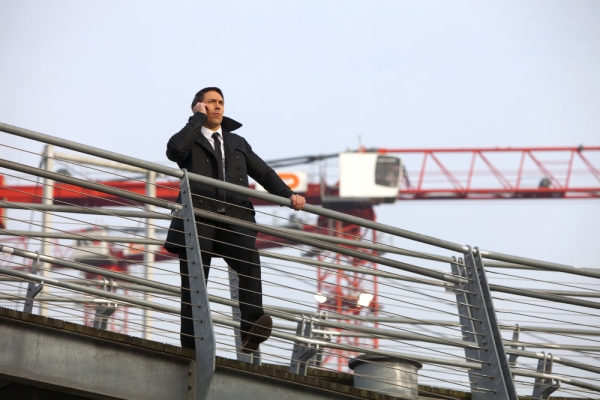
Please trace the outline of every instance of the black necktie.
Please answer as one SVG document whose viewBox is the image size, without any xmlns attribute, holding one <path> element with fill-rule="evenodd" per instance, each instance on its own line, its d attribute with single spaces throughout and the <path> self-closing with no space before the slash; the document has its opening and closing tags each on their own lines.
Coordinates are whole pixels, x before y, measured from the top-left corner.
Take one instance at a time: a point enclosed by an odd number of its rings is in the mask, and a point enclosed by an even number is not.
<svg viewBox="0 0 600 400">
<path fill-rule="evenodd" d="M 214 144 L 215 154 L 217 159 L 218 169 L 218 174 L 217 178 L 222 181 L 224 180 L 223 173 L 223 163 L 222 158 L 221 141 L 220 141 L 218 132 L 214 132 L 212 136 L 214 140 Z"/>
<path fill-rule="evenodd" d="M 214 143 L 215 154 L 217 159 L 217 169 L 218 167 L 217 175 L 217 179 L 224 181 L 223 170 L 223 164 L 222 157 L 221 142 L 219 138 L 219 134 L 215 131 L 212 136 Z M 217 189 L 217 198 L 224 202 L 225 200 L 225 191 L 221 189 Z M 217 213 L 225 213 L 225 204 L 220 202 L 217 206 Z"/>
</svg>

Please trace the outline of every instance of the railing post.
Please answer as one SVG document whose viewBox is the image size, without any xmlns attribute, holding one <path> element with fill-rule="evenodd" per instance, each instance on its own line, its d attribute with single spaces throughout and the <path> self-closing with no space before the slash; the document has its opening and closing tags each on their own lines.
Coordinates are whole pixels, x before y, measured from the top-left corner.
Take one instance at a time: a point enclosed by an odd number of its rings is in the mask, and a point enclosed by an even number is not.
<svg viewBox="0 0 600 400">
<path fill-rule="evenodd" d="M 106 306 L 100 305 L 96 307 L 96 312 L 93 325 L 94 328 L 107 330 L 108 324 L 108 320 L 117 309 L 117 303 L 108 303 Z M 116 286 L 116 282 L 111 279 L 110 281 L 104 277 L 103 289 L 110 293 L 113 292 Z"/>
<path fill-rule="evenodd" d="M 54 180 L 44 178 L 42 192 L 42 204 L 47 205 L 52 205 L 54 202 Z M 44 157 L 43 161 L 45 170 L 47 171 L 54 172 L 54 145 L 47 144 L 44 149 Z M 46 233 L 51 231 L 52 218 L 50 212 L 42 212 L 42 232 Z M 41 255 L 50 256 L 50 244 L 48 239 L 42 241 L 41 246 Z M 44 278 L 48 278 L 50 274 L 50 264 L 46 263 L 42 263 L 42 265 L 38 266 L 41 270 L 41 274 Z M 48 316 L 48 309 L 46 303 L 40 303 L 39 308 L 41 316 Z M 47 288 L 42 288 L 42 293 L 47 295 Z"/>
<path fill-rule="evenodd" d="M 144 254 L 144 267 L 145 269 L 144 278 L 151 281 L 154 279 L 153 272 L 155 260 L 155 253 L 156 245 L 146 244 Z M 148 309 L 143 309 L 143 335 L 144 339 L 151 340 L 151 327 L 152 311 Z M 152 171 L 147 171 L 146 196 L 154 198 L 156 197 L 156 172 Z M 148 238 L 155 238 L 155 226 L 154 228 L 155 219 L 151 218 L 146 218 L 145 236 Z M 152 294 L 145 292 L 144 295 L 144 300 L 150 302 L 152 301 Z M 155 206 L 150 204 L 146 204 L 145 207 L 147 211 L 155 211 Z"/>
<path fill-rule="evenodd" d="M 306 376 L 308 366 L 311 360 L 318 352 L 318 345 L 314 344 L 309 344 L 301 342 L 295 342 L 292 353 L 289 371 L 291 373 Z M 313 338 L 313 330 L 315 327 L 315 322 L 313 318 L 302 315 L 302 320 L 298 322 L 297 326 L 296 335 L 301 337 L 305 337 L 310 339 Z"/>
<path fill-rule="evenodd" d="M 239 328 L 234 328 L 234 332 L 236 352 L 237 360 L 240 361 L 257 365 L 261 365 L 261 355 L 260 348 L 251 354 L 245 354 L 241 351 L 242 347 L 241 333 Z M 231 300 L 238 302 L 239 300 L 239 278 L 236 272 L 228 266 Z M 232 316 L 235 321 L 241 321 L 241 312 L 239 308 L 232 306 Z"/>
<path fill-rule="evenodd" d="M 504 348 L 502 338 L 482 260 L 476 247 L 474 252 L 469 245 L 465 258 L 465 266 L 452 262 L 452 270 L 454 274 L 466 278 L 468 282 L 455 285 L 460 321 L 465 339 L 475 342 L 483 350 L 465 348 L 465 357 L 471 361 L 481 361 L 482 369 L 469 372 L 472 390 L 472 399 L 477 400 L 487 400 L 498 399 L 517 400 L 518 397 Z"/>
<path fill-rule="evenodd" d="M 520 328 L 518 324 L 516 324 L 514 329 L 513 332 L 512 340 L 515 344 L 519 342 Z M 510 367 L 511 366 L 516 366 L 518 355 L 513 353 L 509 354 L 509 358 L 508 358 Z M 518 350 L 519 346 L 517 345 L 511 345 L 510 347 L 513 349 Z M 523 345 L 522 350 L 525 350 L 525 347 Z"/>
<path fill-rule="evenodd" d="M 215 369 L 215 358 L 216 352 L 215 339 L 210 310 L 210 306 L 205 281 L 192 200 L 187 170 L 183 169 L 184 174 L 181 180 L 181 192 L 182 207 L 173 215 L 183 219 L 186 242 L 186 250 L 190 287 L 196 355 L 195 363 L 196 367 L 194 385 L 188 386 L 190 394 L 188 398 L 202 400 L 206 399 Z"/>
<path fill-rule="evenodd" d="M 533 394 L 532 395 L 533 399 L 544 400 L 548 400 L 550 395 L 551 394 L 560 388 L 560 380 L 553 383 L 553 379 L 549 378 L 536 378 L 534 384 Z M 545 374 L 552 374 L 553 359 L 553 355 L 549 354 L 550 358 L 547 360 L 546 355 L 543 351 L 542 353 L 544 357 L 538 360 L 538 365 L 537 372 Z"/>
<path fill-rule="evenodd" d="M 28 284 L 25 303 L 24 304 L 24 312 L 32 314 L 33 310 L 33 300 L 38 293 L 43 290 L 44 284 L 37 284 L 31 280 Z M 38 271 L 40 255 L 36 252 L 37 257 L 32 261 L 32 266 L 30 272 L 33 274 L 37 274 Z"/>
</svg>

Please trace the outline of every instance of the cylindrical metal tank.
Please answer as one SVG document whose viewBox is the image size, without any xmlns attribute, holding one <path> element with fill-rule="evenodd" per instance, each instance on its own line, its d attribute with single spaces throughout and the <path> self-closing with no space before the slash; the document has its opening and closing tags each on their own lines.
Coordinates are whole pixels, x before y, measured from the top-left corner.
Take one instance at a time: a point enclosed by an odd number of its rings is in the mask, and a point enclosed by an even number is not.
<svg viewBox="0 0 600 400">
<path fill-rule="evenodd" d="M 402 395 L 405 397 L 417 399 L 418 393 L 418 370 L 422 368 L 422 364 L 415 361 L 394 357 L 389 357 L 363 354 L 349 361 L 348 365 L 350 369 L 354 370 L 354 386 L 358 388 L 398 395 Z"/>
</svg>

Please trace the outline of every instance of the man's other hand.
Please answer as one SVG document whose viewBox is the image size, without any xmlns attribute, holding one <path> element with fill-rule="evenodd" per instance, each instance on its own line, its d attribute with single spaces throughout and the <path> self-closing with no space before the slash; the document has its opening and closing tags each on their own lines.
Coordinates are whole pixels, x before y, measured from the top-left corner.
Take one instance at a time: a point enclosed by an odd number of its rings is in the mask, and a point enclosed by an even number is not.
<svg viewBox="0 0 600 400">
<path fill-rule="evenodd" d="M 206 104 L 202 102 L 198 102 L 193 108 L 192 110 L 194 114 L 198 112 L 206 114 Z"/>
<path fill-rule="evenodd" d="M 306 203 L 306 201 L 304 197 L 296 194 L 294 194 L 290 197 L 292 208 L 297 211 L 302 210 L 304 206 Z"/>
</svg>

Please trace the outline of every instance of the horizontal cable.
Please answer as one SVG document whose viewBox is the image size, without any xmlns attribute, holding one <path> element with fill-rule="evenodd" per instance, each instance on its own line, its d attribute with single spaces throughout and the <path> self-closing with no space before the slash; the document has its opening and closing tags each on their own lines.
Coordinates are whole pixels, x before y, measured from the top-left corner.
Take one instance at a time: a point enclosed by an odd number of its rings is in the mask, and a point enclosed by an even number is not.
<svg viewBox="0 0 600 400">
<path fill-rule="evenodd" d="M 333 245 L 304 237 L 282 232 L 276 229 L 255 224 L 222 215 L 196 209 L 193 211 L 197 216 L 218 222 L 224 222 L 275 236 L 294 240 L 301 243 L 312 245 L 355 257 L 409 271 L 415 273 L 455 283 L 461 282 L 465 279 L 443 273 L 385 258 L 375 256 Z M 0 159 L 0 167 L 3 167 L 52 179 L 58 181 L 92 189 L 142 202 L 160 207 L 174 210 L 181 207 L 175 203 L 148 197 L 103 185 L 55 173 Z"/>
<path fill-rule="evenodd" d="M 118 162 L 180 178 L 184 175 L 181 170 L 108 151 L 60 138 L 21 128 L 0 122 L 0 131 L 58 146 Z M 461 245 L 378 223 L 377 223 L 319 207 L 308 205 L 303 208 L 308 212 L 377 230 L 394 235 L 399 236 L 455 251 L 464 253 L 468 250 L 466 246 Z M 192 181 L 243 194 L 268 201 L 279 205 L 291 207 L 291 200 L 260 192 L 196 174 L 190 173 L 188 178 Z"/>
</svg>

